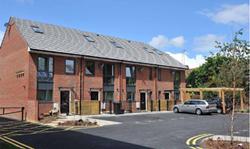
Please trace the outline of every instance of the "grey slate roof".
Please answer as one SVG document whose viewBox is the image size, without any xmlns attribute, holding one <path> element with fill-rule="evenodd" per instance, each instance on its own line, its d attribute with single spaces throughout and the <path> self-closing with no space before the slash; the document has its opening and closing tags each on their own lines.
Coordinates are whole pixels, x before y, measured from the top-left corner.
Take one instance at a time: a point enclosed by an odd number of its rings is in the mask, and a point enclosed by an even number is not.
<svg viewBox="0 0 250 149">
<path fill-rule="evenodd" d="M 171 67 L 186 69 L 187 67 L 176 60 L 169 55 L 154 48 L 147 44 L 140 42 L 127 40 L 104 35 L 67 28 L 60 26 L 42 23 L 34 21 L 21 19 L 13 17 L 12 16 L 10 21 L 15 22 L 18 29 L 28 44 L 30 49 L 35 49 L 44 51 L 65 53 L 68 54 L 72 54 L 102 58 L 106 59 L 105 58 L 117 60 L 121 60 L 131 62 L 149 64 Z M 38 26 L 43 32 L 42 34 L 34 32 L 31 26 Z M 121 48 L 115 46 L 110 42 L 116 42 Z M 93 40 L 95 42 L 91 42 L 83 36 L 88 36 L 89 40 Z"/>
</svg>

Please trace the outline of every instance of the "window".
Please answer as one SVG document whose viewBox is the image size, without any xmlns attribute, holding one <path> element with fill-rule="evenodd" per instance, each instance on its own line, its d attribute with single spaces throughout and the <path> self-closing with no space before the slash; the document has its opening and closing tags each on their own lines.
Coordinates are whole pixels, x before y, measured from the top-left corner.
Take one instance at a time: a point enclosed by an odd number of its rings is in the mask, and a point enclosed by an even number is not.
<svg viewBox="0 0 250 149">
<path fill-rule="evenodd" d="M 165 98 L 166 100 L 170 100 L 170 93 L 168 92 L 165 93 Z"/>
<path fill-rule="evenodd" d="M 149 80 L 152 80 L 152 68 L 149 68 Z"/>
<path fill-rule="evenodd" d="M 98 91 L 91 91 L 90 95 L 91 93 L 91 100 L 98 100 L 99 99 L 98 95 L 99 95 Z"/>
<path fill-rule="evenodd" d="M 177 90 L 179 89 L 180 85 L 180 72 L 179 71 L 175 71 L 174 74 L 174 89 Z"/>
<path fill-rule="evenodd" d="M 38 71 L 45 71 L 46 70 L 46 66 L 45 68 L 46 64 L 46 59 L 43 57 L 38 57 Z"/>
<path fill-rule="evenodd" d="M 65 62 L 65 73 L 70 74 L 74 74 L 75 72 L 75 61 L 73 60 L 66 59 Z"/>
<path fill-rule="evenodd" d="M 32 25 L 31 27 L 32 29 L 35 33 L 39 33 L 43 34 L 44 33 L 41 28 L 37 27 L 39 26 Z"/>
<path fill-rule="evenodd" d="M 134 101 L 135 97 L 135 92 L 127 92 L 127 100 L 130 101 Z"/>
<path fill-rule="evenodd" d="M 126 85 L 129 86 L 134 86 L 136 82 L 136 75 L 135 72 L 136 74 L 135 69 L 136 71 L 135 67 L 136 66 L 126 66 Z"/>
<path fill-rule="evenodd" d="M 103 75 L 104 83 L 103 81 L 104 85 L 114 85 L 114 65 L 112 64 L 104 64 Z"/>
<path fill-rule="evenodd" d="M 53 58 L 51 57 L 38 57 L 37 68 L 38 66 L 37 70 L 38 68 L 37 75 L 38 81 L 44 81 L 51 82 L 53 79 Z"/>
<path fill-rule="evenodd" d="M 185 104 L 183 105 L 190 105 L 191 101 L 187 101 L 183 103 Z"/>
<path fill-rule="evenodd" d="M 86 61 L 85 66 L 85 75 L 94 76 L 95 74 L 95 63 L 91 61 Z"/>
<path fill-rule="evenodd" d="M 162 79 L 161 74 L 161 70 L 162 69 L 158 68 L 158 81 L 161 81 Z"/>
<path fill-rule="evenodd" d="M 114 94 L 113 96 L 114 92 L 112 91 L 105 91 L 104 94 L 104 101 L 112 101 L 113 99 L 113 98 Z"/>
<path fill-rule="evenodd" d="M 87 35 L 83 35 L 85 39 L 89 42 L 95 42 L 95 41 L 91 36 Z"/>
<path fill-rule="evenodd" d="M 43 101 L 51 101 L 52 99 L 53 94 L 53 90 L 38 90 L 37 92 L 38 96 L 37 94 L 38 98 L 38 100 Z"/>
<path fill-rule="evenodd" d="M 51 57 L 43 57 L 39 56 L 37 62 L 37 95 L 37 99 L 41 101 L 51 101 L 53 96 L 53 58 Z"/>
<path fill-rule="evenodd" d="M 118 48 L 122 48 L 122 46 L 116 42 L 114 41 L 110 41 L 110 42 L 114 47 Z"/>
</svg>

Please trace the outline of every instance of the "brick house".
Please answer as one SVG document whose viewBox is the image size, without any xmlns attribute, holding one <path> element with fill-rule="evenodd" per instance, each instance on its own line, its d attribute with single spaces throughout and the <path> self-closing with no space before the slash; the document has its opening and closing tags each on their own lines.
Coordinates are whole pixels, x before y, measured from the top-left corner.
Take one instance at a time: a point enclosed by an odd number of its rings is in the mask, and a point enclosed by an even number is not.
<svg viewBox="0 0 250 149">
<path fill-rule="evenodd" d="M 0 107 L 17 106 L 24 106 L 27 120 L 35 121 L 51 111 L 53 107 L 59 109 L 59 113 L 76 114 L 97 114 L 114 110 L 113 102 L 120 102 L 121 108 L 128 112 L 133 112 L 153 110 L 157 110 L 157 104 L 161 106 L 163 110 L 167 110 L 165 105 L 167 101 L 173 103 L 179 101 L 179 87 L 185 87 L 185 70 L 188 68 L 168 55 L 144 43 L 107 36 L 89 32 L 85 32 L 59 26 L 11 17 L 6 26 L 6 31 L 0 49 Z"/>
</svg>

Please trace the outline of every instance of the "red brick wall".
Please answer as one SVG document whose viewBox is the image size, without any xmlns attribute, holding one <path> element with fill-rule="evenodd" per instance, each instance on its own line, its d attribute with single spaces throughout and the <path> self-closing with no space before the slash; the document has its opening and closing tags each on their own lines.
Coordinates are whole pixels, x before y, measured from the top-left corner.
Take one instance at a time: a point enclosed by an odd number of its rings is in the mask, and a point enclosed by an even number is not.
<svg viewBox="0 0 250 149">
<path fill-rule="evenodd" d="M 23 39 L 14 23 L 14 25 L 8 27 L 0 50 L 0 103 L 0 107 L 13 106 L 24 106 L 27 114 L 27 120 L 35 120 L 36 114 L 36 101 L 27 101 L 29 100 L 34 100 L 29 98 L 28 90 L 30 89 L 29 82 L 30 75 L 29 70 L 29 64 L 30 56 L 28 52 L 28 47 L 26 43 Z M 19 78 L 15 75 L 20 71 L 24 73 L 24 76 Z"/>
</svg>

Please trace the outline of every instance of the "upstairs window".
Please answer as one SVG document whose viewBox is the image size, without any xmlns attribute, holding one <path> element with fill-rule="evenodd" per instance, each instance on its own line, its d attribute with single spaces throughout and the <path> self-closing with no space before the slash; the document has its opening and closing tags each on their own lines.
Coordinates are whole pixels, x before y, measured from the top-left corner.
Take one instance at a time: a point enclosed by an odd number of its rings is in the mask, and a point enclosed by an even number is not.
<svg viewBox="0 0 250 149">
<path fill-rule="evenodd" d="M 51 82 L 53 79 L 53 58 L 51 57 L 45 57 L 39 56 L 37 62 L 37 75 L 38 81 L 49 82 Z"/>
<path fill-rule="evenodd" d="M 65 61 L 65 73 L 68 74 L 74 74 L 75 72 L 75 60 L 67 59 Z"/>
<path fill-rule="evenodd" d="M 114 85 L 114 65 L 112 64 L 104 64 L 103 75 L 104 83 L 103 81 L 104 85 Z"/>
<path fill-rule="evenodd" d="M 44 33 L 42 29 L 37 26 L 33 25 L 31 26 L 32 30 L 36 33 L 40 33 L 43 34 Z"/>
<path fill-rule="evenodd" d="M 85 75 L 94 76 L 95 74 L 95 63 L 91 61 L 86 61 L 85 66 Z"/>
<path fill-rule="evenodd" d="M 158 70 L 158 81 L 161 81 L 162 79 L 161 73 L 161 69 L 159 67 Z"/>
<path fill-rule="evenodd" d="M 38 71 L 45 71 L 46 69 L 46 58 L 42 57 L 38 57 Z"/>
<path fill-rule="evenodd" d="M 115 47 L 118 48 L 122 48 L 122 46 L 118 43 L 114 41 L 109 42 Z"/>
<path fill-rule="evenodd" d="M 152 68 L 149 68 L 149 80 L 152 80 Z"/>
<path fill-rule="evenodd" d="M 136 74 L 135 69 L 136 71 L 135 66 L 126 66 L 126 85 L 129 86 L 134 86 L 136 82 Z"/>
</svg>

